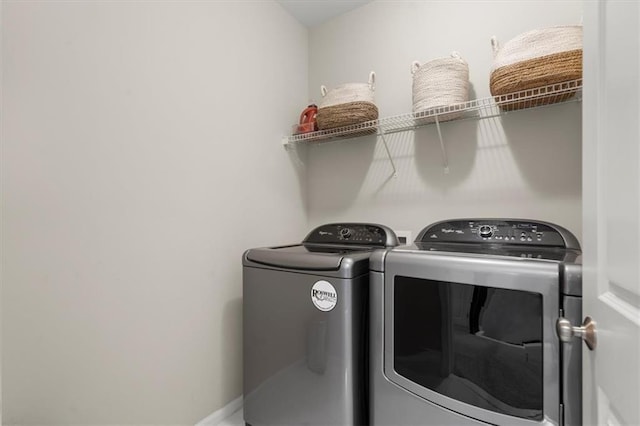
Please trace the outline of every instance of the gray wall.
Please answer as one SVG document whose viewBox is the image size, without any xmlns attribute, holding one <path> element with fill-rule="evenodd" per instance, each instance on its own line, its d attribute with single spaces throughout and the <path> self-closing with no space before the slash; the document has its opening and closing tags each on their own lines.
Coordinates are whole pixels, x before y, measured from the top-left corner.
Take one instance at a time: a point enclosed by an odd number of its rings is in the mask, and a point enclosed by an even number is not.
<svg viewBox="0 0 640 426">
<path fill-rule="evenodd" d="M 394 178 L 381 141 L 372 136 L 341 142 L 319 144 L 310 148 L 307 166 L 309 219 L 311 224 L 340 220 L 364 220 L 384 223 L 398 230 L 410 230 L 414 237 L 421 228 L 434 221 L 456 217 L 526 217 L 558 222 L 581 237 L 581 104 L 575 103 L 541 110 L 516 112 L 500 118 L 442 124 L 442 133 L 449 160 L 450 173 L 446 175 L 435 125 L 418 130 L 388 136 L 389 147 L 398 169 L 398 177 Z M 581 19 L 581 3 L 577 1 L 542 2 L 538 1 L 449 1 L 445 2 L 415 1 L 397 2 L 375 1 L 311 30 L 309 37 L 310 67 L 309 90 L 312 98 L 319 102 L 321 83 L 330 88 L 344 82 L 366 82 L 369 71 L 375 70 L 377 79 L 375 97 L 382 117 L 410 113 L 412 106 L 412 77 L 409 67 L 414 60 L 425 62 L 458 51 L 470 66 L 471 99 L 490 97 L 488 82 L 492 57 L 490 39 L 495 34 L 502 43 L 525 31 L 554 25 L 579 24 Z"/>
<path fill-rule="evenodd" d="M 241 394 L 241 253 L 248 247 L 298 240 L 307 228 L 301 191 L 304 177 L 280 145 L 280 139 L 307 100 L 307 31 L 274 2 L 20 2 L 2 2 L 3 95 L 2 100 L 2 359 L 3 421 L 8 424 L 194 424 Z"/>
</svg>

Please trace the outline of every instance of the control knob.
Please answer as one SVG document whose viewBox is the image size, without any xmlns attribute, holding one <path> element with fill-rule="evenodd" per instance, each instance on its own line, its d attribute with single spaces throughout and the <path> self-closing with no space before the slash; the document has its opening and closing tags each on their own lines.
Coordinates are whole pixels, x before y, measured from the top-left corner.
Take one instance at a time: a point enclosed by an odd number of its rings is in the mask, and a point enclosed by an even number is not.
<svg viewBox="0 0 640 426">
<path fill-rule="evenodd" d="M 351 230 L 348 228 L 343 228 L 339 231 L 342 238 L 347 239 L 351 237 Z"/>
<path fill-rule="evenodd" d="M 493 232 L 491 226 L 485 225 L 483 225 L 479 227 L 479 235 L 484 238 L 487 238 L 492 236 Z"/>
</svg>

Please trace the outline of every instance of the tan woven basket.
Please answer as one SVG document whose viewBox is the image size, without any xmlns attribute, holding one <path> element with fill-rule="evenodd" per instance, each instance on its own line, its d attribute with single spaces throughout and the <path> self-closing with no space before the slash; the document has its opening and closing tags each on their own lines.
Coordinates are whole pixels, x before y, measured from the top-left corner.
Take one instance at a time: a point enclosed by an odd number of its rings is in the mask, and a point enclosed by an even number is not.
<svg viewBox="0 0 640 426">
<path fill-rule="evenodd" d="M 368 102 L 347 102 L 349 103 L 340 104 L 319 109 L 316 117 L 319 129 L 324 130 L 354 125 L 378 119 L 378 110 L 375 104 Z M 365 129 L 374 132 L 377 129 Z"/>
<path fill-rule="evenodd" d="M 368 83 L 349 83 L 337 86 L 329 92 L 323 84 L 321 87 L 321 91 L 323 98 L 319 104 L 316 117 L 319 130 L 325 130 L 355 125 L 378 119 L 378 109 L 374 102 L 375 78 L 375 74 L 372 70 L 370 74 Z M 363 129 L 367 132 L 375 132 L 375 128 Z"/>
<path fill-rule="evenodd" d="M 575 80 L 582 79 L 582 26 L 561 26 L 530 31 L 522 34 L 511 40 L 500 47 L 495 37 L 491 39 L 494 55 L 494 59 L 490 79 L 490 91 L 503 110 L 514 110 L 564 101 L 575 95 L 575 90 L 559 95 L 544 97 L 539 97 L 511 102 L 511 99 L 516 100 L 522 97 L 517 95 L 507 96 L 501 96 Z"/>
<path fill-rule="evenodd" d="M 452 52 L 451 57 L 435 59 L 421 65 L 418 61 L 414 61 L 411 67 L 413 78 L 412 94 L 413 102 L 413 113 L 427 113 L 435 109 L 469 101 L 469 70 L 468 65 L 457 52 Z M 462 114 L 459 112 L 451 112 L 438 115 L 438 121 L 447 121 L 457 118 Z M 436 120 L 434 116 L 419 118 L 420 122 L 432 122 Z M 425 114 L 416 114 L 417 118 Z"/>
</svg>

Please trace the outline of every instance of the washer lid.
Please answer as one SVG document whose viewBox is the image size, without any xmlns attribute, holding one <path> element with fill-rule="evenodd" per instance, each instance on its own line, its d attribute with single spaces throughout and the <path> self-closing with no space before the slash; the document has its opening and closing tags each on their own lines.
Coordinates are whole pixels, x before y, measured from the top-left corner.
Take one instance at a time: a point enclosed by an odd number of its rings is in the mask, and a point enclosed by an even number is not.
<svg viewBox="0 0 640 426">
<path fill-rule="evenodd" d="M 259 248 L 247 250 L 243 258 L 243 266 L 268 267 L 275 269 L 294 270 L 305 272 L 316 272 L 324 275 L 348 278 L 360 275 L 368 272 L 369 259 L 372 249 L 368 247 L 310 246 L 301 244 L 296 245 L 268 248 Z"/>
<path fill-rule="evenodd" d="M 278 267 L 322 271 L 334 271 L 339 269 L 342 261 L 342 256 L 326 255 L 325 256 L 312 254 L 307 248 L 302 245 L 289 246 L 248 250 L 245 257 L 249 260 L 260 264 Z"/>
</svg>

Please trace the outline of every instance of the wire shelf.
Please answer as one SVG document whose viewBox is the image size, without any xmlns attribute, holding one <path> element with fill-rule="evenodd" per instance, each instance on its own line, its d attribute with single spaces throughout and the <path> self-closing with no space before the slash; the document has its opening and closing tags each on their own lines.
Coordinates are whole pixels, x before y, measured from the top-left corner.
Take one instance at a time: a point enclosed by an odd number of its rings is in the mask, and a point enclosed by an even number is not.
<svg viewBox="0 0 640 426">
<path fill-rule="evenodd" d="M 374 133 L 381 135 L 406 131 L 432 124 L 438 124 L 444 121 L 454 121 L 466 119 L 483 119 L 499 116 L 510 111 L 534 108 L 581 100 L 582 94 L 582 79 L 575 80 L 503 95 L 488 97 L 413 113 L 407 113 L 365 122 L 355 125 L 289 136 L 286 140 L 287 144 L 292 144 L 308 142 L 320 142 L 340 138 L 351 138 Z"/>
<path fill-rule="evenodd" d="M 354 137 L 378 133 L 379 119 L 365 122 L 343 127 L 306 133 L 289 136 L 288 143 L 307 142 L 314 142 L 324 140 L 328 140 L 336 138 Z"/>
</svg>

